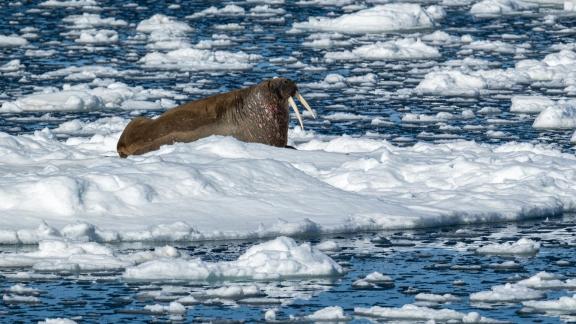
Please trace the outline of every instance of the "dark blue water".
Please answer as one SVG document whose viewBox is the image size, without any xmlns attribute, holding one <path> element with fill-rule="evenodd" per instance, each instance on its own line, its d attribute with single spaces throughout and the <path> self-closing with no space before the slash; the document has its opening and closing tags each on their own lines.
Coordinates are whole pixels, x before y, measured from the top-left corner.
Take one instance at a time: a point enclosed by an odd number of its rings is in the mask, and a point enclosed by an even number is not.
<svg viewBox="0 0 576 324">
<path fill-rule="evenodd" d="M 506 89 L 491 91 L 474 98 L 453 98 L 397 94 L 398 90 L 413 89 L 428 71 L 446 61 L 463 58 L 471 55 L 459 53 L 461 46 L 440 46 L 441 58 L 430 60 L 325 63 L 323 56 L 326 51 L 302 46 L 308 34 L 287 33 L 293 22 L 305 21 L 310 16 L 340 15 L 345 12 L 338 6 L 302 6 L 289 1 L 281 7 L 286 10 L 283 23 L 271 22 L 269 17 L 235 16 L 206 17 L 187 21 L 184 17 L 218 3 L 207 1 L 184 1 L 179 9 L 168 9 L 169 1 L 138 1 L 139 9 L 125 7 L 116 1 L 99 1 L 101 10 L 97 11 L 103 18 L 112 17 L 136 24 L 159 12 L 185 21 L 195 29 L 189 36 L 191 44 L 211 39 L 213 34 L 225 34 L 233 38 L 234 44 L 222 49 L 231 52 L 242 51 L 264 57 L 250 70 L 217 72 L 209 71 L 162 71 L 145 69 L 136 61 L 149 52 L 144 41 L 133 40 L 137 33 L 134 25 L 117 29 L 120 41 L 115 45 L 88 47 L 75 43 L 73 37 L 61 35 L 71 31 L 61 18 L 80 13 L 80 9 L 51 9 L 29 13 L 41 1 L 26 1 L 20 6 L 4 6 L 0 15 L 0 34 L 9 35 L 26 26 L 38 28 L 39 39 L 30 40 L 28 48 L 34 47 L 45 50 L 55 50 L 56 54 L 47 58 L 29 57 L 22 55 L 27 48 L 2 48 L 1 62 L 17 58 L 26 66 L 25 73 L 14 76 L 0 75 L 0 93 L 6 93 L 0 100 L 9 101 L 35 91 L 36 87 L 54 86 L 60 88 L 64 83 L 75 84 L 87 81 L 69 81 L 59 77 L 45 80 L 37 77 L 43 73 L 71 66 L 96 65 L 110 66 L 126 74 L 113 78 L 132 86 L 141 86 L 152 89 L 169 89 L 184 95 L 175 102 L 180 103 L 206 96 L 199 94 L 188 94 L 179 90 L 178 85 L 190 84 L 208 91 L 221 92 L 249 85 L 274 76 L 288 77 L 301 84 L 303 93 L 323 93 L 327 97 L 313 97 L 310 101 L 321 117 L 317 120 L 306 120 L 306 127 L 322 134 L 370 135 L 389 139 L 400 145 L 412 144 L 417 141 L 441 141 L 447 138 L 459 138 L 491 143 L 514 141 L 554 144 L 566 151 L 573 152 L 573 146 L 569 142 L 572 130 L 537 130 L 531 127 L 534 117 L 509 113 L 511 95 L 540 94 L 558 98 L 559 92 L 547 85 L 513 85 Z M 472 35 L 475 40 L 501 40 L 504 34 L 518 35 L 518 39 L 504 41 L 511 44 L 527 44 L 531 46 L 523 57 L 540 60 L 552 51 L 549 45 L 574 42 L 576 34 L 559 34 L 556 30 L 576 26 L 576 20 L 571 16 L 558 16 L 556 26 L 544 25 L 545 12 L 524 16 L 511 16 L 489 19 L 476 19 L 469 14 L 469 7 L 447 7 L 447 16 L 437 28 L 455 36 Z M 53 128 L 64 121 L 73 119 L 92 120 L 113 115 L 132 117 L 129 111 L 113 110 L 87 112 L 52 112 L 51 119 L 30 122 L 29 117 L 41 117 L 44 113 L 1 114 L 0 131 L 16 134 L 27 133 L 46 127 Z M 452 119 L 443 123 L 415 124 L 398 122 L 398 118 L 408 112 L 432 115 L 444 110 L 458 115 L 467 108 L 476 112 L 485 107 L 500 108 L 500 113 L 486 115 L 478 114 L 472 119 Z M 374 73 L 379 78 L 376 85 L 349 84 L 346 89 L 307 89 L 305 84 L 321 81 L 328 73 L 337 73 L 346 77 Z M 510 68 L 519 60 L 513 54 L 475 51 L 472 56 L 491 61 L 493 68 Z M 398 33 L 343 36 L 352 39 L 354 46 L 393 39 Z M 332 112 L 349 112 L 370 117 L 362 120 L 327 120 L 322 117 Z M 213 24 L 239 23 L 246 28 L 239 31 L 221 31 L 214 29 Z M 468 130 L 445 130 L 445 126 L 482 125 L 484 129 Z M 295 60 L 322 70 L 317 72 L 311 72 L 292 65 Z M 485 134 L 488 129 L 508 133 L 504 138 L 491 138 Z M 380 126 L 370 124 L 374 117 L 392 121 L 392 125 Z M 146 115 L 157 115 L 163 111 L 146 111 Z M 242 5 L 247 11 L 257 4 Z M 502 119 L 508 123 L 493 123 L 494 119 Z M 348 47 L 329 49 L 340 52 Z M 276 60 L 280 58 L 292 58 L 293 60 Z M 345 105 L 331 108 L 335 104 Z"/>
<path fill-rule="evenodd" d="M 319 279 L 306 279 L 254 282 L 264 287 L 263 291 L 270 302 L 263 304 L 246 304 L 242 300 L 230 301 L 223 300 L 215 301 L 202 300 L 188 309 L 182 321 L 240 321 L 255 322 L 262 321 L 265 310 L 278 307 L 277 320 L 286 320 L 291 316 L 304 316 L 324 307 L 339 305 L 354 322 L 365 322 L 365 318 L 352 316 L 354 307 L 369 307 L 374 306 L 397 307 L 414 302 L 414 295 L 420 292 L 440 294 L 450 293 L 461 298 L 448 304 L 432 306 L 452 309 L 466 313 L 476 311 L 487 317 L 518 323 L 522 322 L 559 323 L 558 317 L 535 313 L 523 313 L 520 303 L 471 305 L 468 299 L 469 294 L 488 289 L 493 286 L 516 281 L 544 271 L 569 277 L 575 277 L 576 256 L 573 252 L 576 242 L 572 233 L 576 220 L 576 214 L 562 217 L 542 222 L 503 223 L 468 227 L 451 227 L 412 231 L 368 233 L 327 237 L 306 237 L 298 240 L 317 242 L 328 239 L 335 241 L 343 248 L 339 251 L 329 253 L 335 260 L 347 268 L 348 272 L 342 277 Z M 54 279 L 19 280 L 4 278 L 0 284 L 0 289 L 6 289 L 17 283 L 24 283 L 28 286 L 40 290 L 39 304 L 0 304 L 0 312 L 3 322 L 33 322 L 48 317 L 65 317 L 79 319 L 82 323 L 109 322 L 142 322 L 172 320 L 169 315 L 153 315 L 143 309 L 145 305 L 166 304 L 168 300 L 190 295 L 196 296 L 205 289 L 230 285 L 249 284 L 245 282 L 126 282 L 119 278 L 120 272 L 88 272 L 84 273 L 57 273 Z M 223 241 L 175 245 L 181 250 L 211 261 L 236 259 L 253 241 Z M 538 255 L 509 257 L 478 255 L 471 248 L 487 242 L 503 242 L 524 237 L 540 241 L 542 247 Z M 389 275 L 394 279 L 394 286 L 367 290 L 352 288 L 352 282 L 374 271 Z M 163 301 L 155 300 L 149 294 L 161 290 L 164 285 L 180 289 Z M 110 246 L 119 251 L 146 250 L 149 246 L 134 243 Z M 489 264 L 515 260 L 521 267 L 507 270 L 494 269 Z M 548 300 L 574 293 L 566 290 L 546 291 Z M 26 269 L 2 269 L 2 275 L 23 271 L 47 275 Z M 456 244 L 464 244 L 469 247 L 454 249 Z M 568 314 L 563 316 L 564 320 L 576 320 Z M 557 263 L 560 259 L 568 263 Z"/>
</svg>

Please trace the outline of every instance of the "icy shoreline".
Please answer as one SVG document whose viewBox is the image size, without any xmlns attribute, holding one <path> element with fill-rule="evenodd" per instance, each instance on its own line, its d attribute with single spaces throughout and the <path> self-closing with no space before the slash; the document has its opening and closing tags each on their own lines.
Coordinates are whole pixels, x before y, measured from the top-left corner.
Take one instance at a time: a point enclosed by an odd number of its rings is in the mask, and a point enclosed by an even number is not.
<svg viewBox="0 0 576 324">
<path fill-rule="evenodd" d="M 3 158 L 0 192 L 5 199 L 0 203 L 0 209 L 5 216 L 0 221 L 0 244 L 33 244 L 46 239 L 68 239 L 76 241 L 114 242 L 133 241 L 188 241 L 265 238 L 281 235 L 310 235 L 394 229 L 405 229 L 543 218 L 573 211 L 576 205 L 576 173 L 572 167 L 575 157 L 545 146 L 522 143 L 510 143 L 498 146 L 464 141 L 435 144 L 419 143 L 411 147 L 396 147 L 386 141 L 343 136 L 330 139 L 293 131 L 291 137 L 299 142 L 297 151 L 241 142 L 232 138 L 212 137 L 192 143 L 168 146 L 146 155 L 121 159 L 116 156 L 115 146 L 119 133 L 108 129 L 90 137 L 71 137 L 64 142 L 58 141 L 49 130 L 18 136 L 0 134 L 3 144 L 0 148 Z M 88 124 L 78 126 L 76 132 L 99 129 Z M 115 128 L 119 129 L 126 120 L 114 119 Z"/>
</svg>

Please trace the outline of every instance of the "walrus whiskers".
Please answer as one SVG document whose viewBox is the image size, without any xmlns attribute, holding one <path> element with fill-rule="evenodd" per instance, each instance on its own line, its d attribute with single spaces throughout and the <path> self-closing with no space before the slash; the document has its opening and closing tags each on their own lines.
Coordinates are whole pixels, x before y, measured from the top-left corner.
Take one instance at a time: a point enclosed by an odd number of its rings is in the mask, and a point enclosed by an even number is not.
<svg viewBox="0 0 576 324">
<path fill-rule="evenodd" d="M 289 104 L 293 109 L 300 124 L 302 130 L 304 130 L 304 127 L 301 115 L 295 102 L 293 98 L 289 96 L 288 100 Z"/>
<path fill-rule="evenodd" d="M 304 106 L 312 115 L 314 119 L 316 119 L 316 115 L 308 103 L 299 92 L 296 92 L 296 96 L 299 100 Z"/>
</svg>

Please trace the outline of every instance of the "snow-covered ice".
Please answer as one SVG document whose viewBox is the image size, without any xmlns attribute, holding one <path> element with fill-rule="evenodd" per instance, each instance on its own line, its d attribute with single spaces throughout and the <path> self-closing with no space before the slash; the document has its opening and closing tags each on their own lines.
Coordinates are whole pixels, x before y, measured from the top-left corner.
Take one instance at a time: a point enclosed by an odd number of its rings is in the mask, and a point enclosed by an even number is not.
<svg viewBox="0 0 576 324">
<path fill-rule="evenodd" d="M 522 285 L 507 283 L 504 285 L 500 285 L 492 287 L 491 290 L 474 293 L 470 295 L 470 301 L 475 302 L 513 302 L 545 298 L 545 293 Z"/>
<path fill-rule="evenodd" d="M 364 308 L 358 307 L 354 309 L 354 314 L 371 317 L 384 318 L 391 320 L 418 321 L 427 320 L 444 322 L 465 323 L 500 323 L 500 321 L 495 320 L 480 316 L 481 315 L 475 312 L 465 313 L 458 312 L 450 309 L 436 309 L 408 304 L 398 308 L 394 308 L 375 306 L 368 308 Z"/>
<path fill-rule="evenodd" d="M 320 18 L 312 17 L 304 22 L 294 23 L 293 29 L 298 30 L 327 31 L 345 33 L 374 33 L 390 31 L 408 30 L 430 28 L 434 27 L 436 22 L 427 11 L 418 4 L 398 3 L 379 5 L 335 18 Z"/>
<path fill-rule="evenodd" d="M 511 14 L 529 10 L 534 9 L 538 7 L 536 4 L 519 0 L 483 0 L 476 3 L 471 7 L 470 11 L 473 15 L 478 16 L 496 16 L 504 14 Z"/>
<path fill-rule="evenodd" d="M 536 118 L 532 126 L 536 128 L 559 129 L 576 129 L 576 100 L 571 100 L 569 101 L 560 101 L 551 106 L 549 106 L 542 111 Z"/>
<path fill-rule="evenodd" d="M 485 254 L 502 255 L 529 255 L 538 253 L 540 248 L 540 244 L 530 239 L 525 238 L 521 238 L 516 242 L 507 242 L 500 244 L 497 243 L 493 244 L 489 244 L 481 247 L 476 250 L 477 253 Z"/>
<path fill-rule="evenodd" d="M 401 60 L 414 59 L 435 58 L 440 57 L 439 51 L 435 48 L 424 43 L 417 39 L 405 38 L 407 39 L 402 39 L 385 42 L 378 42 L 374 44 L 366 45 L 355 48 L 351 51 L 335 52 L 329 52 L 325 54 L 324 58 L 328 60 Z"/>
<path fill-rule="evenodd" d="M 168 280 L 173 279 L 194 280 L 245 279 L 269 279 L 293 277 L 335 276 L 343 273 L 343 269 L 329 257 L 307 243 L 299 245 L 292 239 L 287 237 L 279 237 L 274 240 L 259 244 L 251 247 L 235 261 L 224 261 L 215 263 L 207 262 L 197 259 L 188 260 L 176 259 L 163 259 L 150 261 L 134 267 L 127 268 L 123 278 L 141 280 Z"/>
<path fill-rule="evenodd" d="M 423 143 L 410 147 L 396 147 L 384 140 L 345 137 L 323 140 L 313 137 L 298 145 L 298 150 L 288 150 L 237 141 L 233 138 L 211 137 L 192 143 L 171 145 L 145 155 L 120 160 L 115 149 L 119 133 L 114 131 L 126 124 L 126 119 L 107 120 L 93 124 L 65 124 L 54 132 L 96 134 L 91 137 L 72 137 L 62 143 L 48 130 L 20 136 L 1 134 L 3 161 L 0 191 L 3 197 L 0 208 L 7 217 L 0 219 L 2 230 L 0 240 L 7 243 L 32 242 L 48 230 L 49 237 L 74 237 L 76 232 L 61 232 L 64 227 L 79 222 L 91 224 L 94 240 L 197 240 L 221 238 L 241 238 L 308 233 L 408 228 L 499 221 L 551 216 L 574 208 L 576 174 L 573 169 L 574 157 L 543 146 L 511 143 L 497 146 L 463 141 L 436 145 Z M 105 125 L 101 132 L 94 131 L 96 125 Z"/>
</svg>

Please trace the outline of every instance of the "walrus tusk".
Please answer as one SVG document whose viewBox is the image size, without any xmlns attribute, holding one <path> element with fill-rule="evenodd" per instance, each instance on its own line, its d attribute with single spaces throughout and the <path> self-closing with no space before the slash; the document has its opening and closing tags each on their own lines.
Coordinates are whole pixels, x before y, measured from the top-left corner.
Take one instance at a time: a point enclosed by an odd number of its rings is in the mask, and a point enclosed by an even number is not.
<svg viewBox="0 0 576 324">
<path fill-rule="evenodd" d="M 302 118 L 297 106 L 293 98 L 292 97 L 288 97 L 288 101 L 290 105 L 293 109 L 299 122 L 302 129 L 303 131 L 304 129 Z"/>
<path fill-rule="evenodd" d="M 313 111 L 308 103 L 299 92 L 296 92 L 296 95 L 299 100 L 304 106 L 312 115 L 314 119 L 316 119 L 316 115 L 315 115 L 314 111 Z"/>
</svg>

